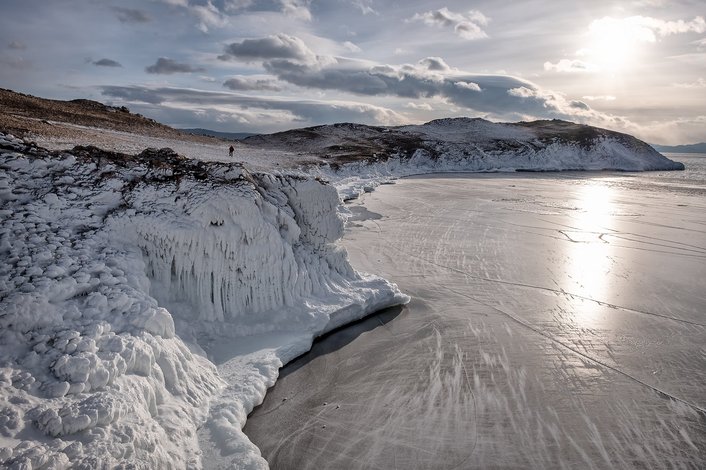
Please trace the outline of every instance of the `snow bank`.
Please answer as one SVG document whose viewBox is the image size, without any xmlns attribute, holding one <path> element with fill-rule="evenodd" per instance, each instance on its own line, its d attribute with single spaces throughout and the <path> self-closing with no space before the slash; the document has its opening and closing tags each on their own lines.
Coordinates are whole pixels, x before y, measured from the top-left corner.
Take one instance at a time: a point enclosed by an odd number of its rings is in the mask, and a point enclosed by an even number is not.
<svg viewBox="0 0 706 470">
<path fill-rule="evenodd" d="M 0 135 L 0 253 L 0 466 L 12 468 L 111 468 L 122 465 L 149 468 L 199 468 L 203 466 L 266 467 L 266 463 L 240 430 L 249 411 L 262 400 L 267 387 L 273 384 L 281 365 L 309 348 L 313 337 L 376 310 L 409 300 L 382 278 L 358 274 L 348 264 L 345 251 L 336 245 L 344 227 L 335 209 L 340 202 L 334 188 L 310 178 L 251 174 L 236 165 L 210 164 L 179 159 L 124 161 L 106 155 L 51 155 L 11 137 Z"/>
</svg>

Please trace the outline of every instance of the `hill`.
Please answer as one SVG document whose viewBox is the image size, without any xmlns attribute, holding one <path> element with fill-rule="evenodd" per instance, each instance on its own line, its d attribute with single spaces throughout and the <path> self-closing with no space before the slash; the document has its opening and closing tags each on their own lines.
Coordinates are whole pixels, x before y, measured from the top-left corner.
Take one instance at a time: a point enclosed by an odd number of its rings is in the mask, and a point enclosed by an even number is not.
<svg viewBox="0 0 706 470">
<path fill-rule="evenodd" d="M 706 154 L 706 142 L 702 142 L 700 143 L 670 146 L 652 144 L 653 148 L 660 152 L 677 153 L 702 153 Z"/>
</svg>

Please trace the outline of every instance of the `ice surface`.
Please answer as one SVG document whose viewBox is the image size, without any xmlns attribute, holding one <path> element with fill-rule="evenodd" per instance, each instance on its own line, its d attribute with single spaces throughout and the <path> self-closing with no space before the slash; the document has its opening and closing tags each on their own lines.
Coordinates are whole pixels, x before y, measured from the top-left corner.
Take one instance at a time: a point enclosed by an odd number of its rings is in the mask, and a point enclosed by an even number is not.
<svg viewBox="0 0 706 470">
<path fill-rule="evenodd" d="M 706 274 L 706 157 L 684 160 L 688 171 L 641 174 L 593 173 L 438 175 L 401 179 L 395 187 L 384 187 L 348 205 L 353 213 L 344 241 L 355 268 L 373 271 L 399 283 L 414 298 L 403 311 L 392 309 L 327 337 L 285 368 L 263 403 L 248 419 L 245 430 L 274 468 L 416 468 L 706 468 L 706 394 L 706 316 L 703 279 Z"/>
</svg>

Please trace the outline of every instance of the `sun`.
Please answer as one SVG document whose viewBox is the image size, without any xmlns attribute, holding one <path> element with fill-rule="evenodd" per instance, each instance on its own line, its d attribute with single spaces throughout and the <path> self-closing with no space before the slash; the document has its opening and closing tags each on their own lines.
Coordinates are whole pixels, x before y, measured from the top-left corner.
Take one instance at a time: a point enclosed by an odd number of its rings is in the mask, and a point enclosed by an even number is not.
<svg viewBox="0 0 706 470">
<path fill-rule="evenodd" d="M 615 72 L 629 68 L 635 61 L 637 55 L 640 51 L 640 43 L 655 41 L 653 31 L 631 18 L 619 19 L 605 17 L 591 23 L 586 39 L 586 47 L 578 51 L 578 55 L 583 56 L 602 70 Z"/>
</svg>

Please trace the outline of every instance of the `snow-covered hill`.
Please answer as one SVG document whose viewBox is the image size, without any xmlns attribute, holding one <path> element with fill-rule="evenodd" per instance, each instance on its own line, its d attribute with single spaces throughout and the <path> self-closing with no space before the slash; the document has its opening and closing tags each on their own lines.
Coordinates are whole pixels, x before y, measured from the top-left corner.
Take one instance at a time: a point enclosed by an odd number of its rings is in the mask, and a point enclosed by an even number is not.
<svg viewBox="0 0 706 470">
<path fill-rule="evenodd" d="M 683 169 L 683 165 L 667 159 L 647 144 L 629 135 L 590 126 L 557 120 L 510 123 L 495 123 L 477 118 L 450 118 L 435 120 L 422 125 L 391 127 L 379 127 L 344 123 L 293 130 L 274 134 L 249 137 L 243 142 L 253 146 L 313 154 L 331 162 L 336 169 L 342 164 L 360 162 L 365 164 L 384 163 L 388 160 L 398 160 L 408 167 L 422 166 L 425 171 L 501 171 L 524 170 L 546 171 L 557 170 L 615 170 L 634 171 Z"/>
</svg>

